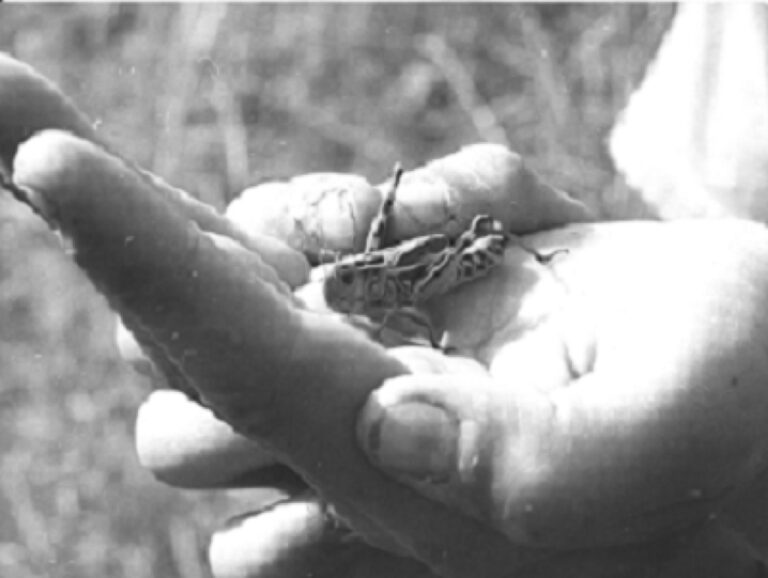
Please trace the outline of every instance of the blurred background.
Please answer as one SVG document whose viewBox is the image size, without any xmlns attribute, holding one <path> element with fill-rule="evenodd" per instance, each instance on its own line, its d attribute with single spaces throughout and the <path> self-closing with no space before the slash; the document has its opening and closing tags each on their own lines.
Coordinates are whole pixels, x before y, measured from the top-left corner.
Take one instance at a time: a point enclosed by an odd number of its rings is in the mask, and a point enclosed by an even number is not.
<svg viewBox="0 0 768 578">
<path fill-rule="evenodd" d="M 549 182 L 573 193 L 608 217 L 617 213 L 616 183 L 605 145 L 607 133 L 643 74 L 675 12 L 673 5 L 225 5 L 152 5 L 85 4 L 79 5 L 3 5 L 0 9 L 0 49 L 26 61 L 55 82 L 93 119 L 114 149 L 220 209 L 241 190 L 264 180 L 317 171 L 356 172 L 377 183 L 387 178 L 396 160 L 409 169 L 476 141 L 500 142 L 519 152 Z M 209 576 L 204 559 L 208 535 L 218 522 L 244 505 L 248 496 L 208 492 L 183 492 L 164 487 L 138 466 L 132 442 L 135 411 L 151 387 L 120 362 L 113 343 L 113 320 L 105 304 L 61 250 L 58 241 L 23 207 L 0 197 L 0 575 L 22 577 L 199 578 Z"/>
</svg>

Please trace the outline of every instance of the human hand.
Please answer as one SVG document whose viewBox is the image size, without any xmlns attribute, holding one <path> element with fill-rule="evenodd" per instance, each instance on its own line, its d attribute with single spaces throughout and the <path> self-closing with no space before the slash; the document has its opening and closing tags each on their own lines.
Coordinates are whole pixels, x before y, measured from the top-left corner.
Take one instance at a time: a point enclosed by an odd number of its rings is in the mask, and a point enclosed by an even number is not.
<svg viewBox="0 0 768 578">
<path fill-rule="evenodd" d="M 490 370 L 461 378 L 464 367 L 441 366 L 437 371 L 459 375 L 455 377 L 414 375 L 397 378 L 374 394 L 362 419 L 363 443 L 391 407 L 390 445 L 368 454 L 399 480 L 433 498 L 461 508 L 474 517 L 493 521 L 515 543 L 533 542 L 545 533 L 548 546 L 567 548 L 605 548 L 591 572 L 616 571 L 610 546 L 659 540 L 639 555 L 653 560 L 653 572 L 670 576 L 737 574 L 743 562 L 745 575 L 752 575 L 752 552 L 724 527 L 747 531 L 760 546 L 766 537 L 754 535 L 754 521 L 745 523 L 745 511 L 766 499 L 754 482 L 761 470 L 762 412 L 744 422 L 741 395 L 758 397 L 765 366 L 753 344 L 766 338 L 760 323 L 751 322 L 764 303 L 764 227 L 743 221 L 721 222 L 641 223 L 583 226 L 538 235 L 527 240 L 544 254 L 565 247 L 570 251 L 543 267 L 523 251 L 509 254 L 502 271 L 431 304 L 432 317 L 449 329 L 453 344 Z M 553 419 L 544 419 L 552 406 L 567 411 L 572 422 L 558 441 Z M 698 544 L 677 550 L 668 545 L 694 527 L 701 531 Z M 467 428 L 474 436 L 463 444 L 463 457 L 443 442 L 466 435 Z M 589 531 L 580 532 L 562 522 L 584 523 L 590 520 Z M 739 393 L 721 387 L 729 371 Z M 470 475 L 477 470 L 496 473 L 497 478 L 479 479 Z M 526 515 L 551 506 L 550 519 Z M 529 416 L 520 412 L 522 396 L 529 397 Z M 454 418 L 464 424 L 458 434 L 447 427 Z M 562 469 L 540 477 L 554 462 Z M 419 349 L 422 361 L 431 357 L 431 350 Z M 717 516 L 728 521 L 721 527 L 711 521 Z M 567 574 L 574 575 L 576 565 L 570 560 Z M 494 516 L 507 505 L 507 518 Z M 449 408 L 448 420 L 436 408 Z M 738 499 L 751 484 L 750 497 Z M 527 517 L 540 525 L 518 523 Z M 744 382 L 741 368 L 751 368 Z M 521 441 L 520 429 L 532 435 Z M 526 484 L 524 474 L 537 475 Z M 402 199 L 408 200 L 406 179 Z M 625 563 L 633 557 L 624 549 Z"/>
<path fill-rule="evenodd" d="M 347 534 L 339 532 L 316 498 L 305 495 L 271 508 L 265 515 L 242 518 L 214 538 L 211 561 L 217 575 L 263 575 L 273 571 L 279 560 L 283 568 L 280 575 L 337 573 L 342 565 L 350 575 L 357 575 L 361 565 L 394 575 L 423 575 L 424 568 L 385 556 L 351 540 Z M 405 236 L 445 229 L 436 208 L 444 193 L 441 174 L 454 171 L 454 195 L 468 206 L 472 202 L 519 228 L 533 230 L 545 224 L 586 218 L 585 208 L 542 184 L 518 163 L 518 158 L 499 147 L 473 147 L 404 177 L 397 210 L 421 217 L 416 227 L 406 219 L 395 217 L 395 235 Z M 326 247 L 349 251 L 360 251 L 368 225 L 380 203 L 379 193 L 358 176 L 325 174 L 300 176 L 289 183 L 270 183 L 249 191 L 231 205 L 227 216 L 256 234 L 267 232 L 290 241 L 314 257 Z M 244 441 L 184 395 L 165 391 L 156 393 L 142 409 L 137 427 L 139 452 L 144 464 L 166 482 L 185 487 L 216 487 L 246 480 L 256 484 L 265 482 L 264 472 L 253 473 L 255 465 L 269 463 L 269 458 Z M 427 364 L 434 370 L 486 373 L 482 367 L 464 357 L 444 357 L 424 347 L 393 349 L 392 353 L 412 365 Z M 297 293 L 319 310 L 327 309 L 322 301 L 322 283 L 327 271 L 318 267 L 313 282 L 297 289 Z M 118 338 L 125 356 L 146 372 L 146 360 L 126 333 L 121 331 Z M 452 223 L 454 233 L 466 226 L 473 210 L 454 206 L 457 222 Z M 529 207 L 529 211 L 518 211 L 505 192 L 507 187 L 515 188 L 517 197 Z M 454 328 L 450 336 L 452 345 L 472 334 L 474 328 Z M 491 170 L 473 174 L 461 170 L 487 162 Z M 298 235 L 288 215 L 303 215 Z M 346 215 L 357 215 L 356 229 L 339 213 L 338 208 Z M 484 180 L 484 186 L 467 187 L 461 180 Z M 285 486 L 275 479 L 272 467 L 272 485 Z M 291 525 L 292 539 L 288 539 L 286 525 Z M 346 205 L 349 198 L 354 199 L 355 207 Z M 385 335 L 391 341 L 397 341 L 395 334 Z M 424 195 L 425 180 L 431 191 Z"/>
<path fill-rule="evenodd" d="M 566 244 L 572 253 L 542 268 L 524 250 L 511 251 L 498 276 L 467 285 L 452 298 L 462 326 L 472 304 L 500 298 L 517 313 L 488 338 L 487 376 L 455 369 L 456 360 L 429 349 L 384 351 L 332 316 L 305 313 L 261 260 L 236 245 L 202 235 L 163 203 L 147 195 L 151 185 L 94 147 L 58 133 L 46 133 L 24 144 L 16 160 L 15 183 L 31 194 L 30 202 L 74 240 L 77 260 L 120 310 L 135 317 L 156 362 L 180 364 L 185 378 L 212 408 L 247 435 L 263 441 L 316 487 L 360 533 L 376 545 L 420 559 L 438 573 L 449 575 L 497 575 L 523 568 L 545 575 L 615 573 L 618 554 L 628 572 L 647 571 L 639 542 L 673 535 L 707 519 L 732 489 L 748 482 L 761 470 L 762 413 L 746 418 L 739 410 L 746 402 L 754 409 L 764 366 L 753 344 L 765 338 L 756 312 L 765 291 L 762 253 L 766 248 L 763 228 L 748 222 L 586 225 L 539 236 L 537 246 Z M 369 400 L 360 423 L 363 444 L 373 461 L 395 472 L 397 479 L 464 512 L 462 516 L 422 501 L 371 471 L 350 437 L 361 402 L 384 379 L 392 380 Z M 404 397 L 449 410 L 471 426 L 461 429 L 461 454 L 456 454 L 454 422 L 411 402 L 382 430 L 380 417 Z M 295 328 L 290 359 L 310 364 L 294 371 L 279 357 L 287 342 L 274 345 L 276 327 Z M 539 359 L 561 360 L 560 371 L 546 371 L 546 380 L 533 367 L 509 362 L 534 351 Z M 420 469 L 402 448 L 429 449 L 428 467 Z M 333 433 L 350 446 L 319 444 L 307 431 Z M 476 323 L 454 338 L 463 350 L 480 334 Z M 129 214 L 155 215 L 165 221 L 120 226 Z M 626 369 L 636 356 L 640 338 L 645 351 L 643 365 L 633 364 L 631 386 L 626 384 Z M 678 280 L 674 288 L 659 288 L 652 271 Z M 135 283 L 150 272 L 155 277 L 151 293 Z M 323 402 L 335 404 L 332 419 L 317 417 Z M 299 412 L 304 428 L 296 428 L 283 412 Z M 382 445 L 372 448 L 369 427 L 378 428 Z M 269 348 L 270 358 L 254 364 L 253 354 Z M 120 183 L 105 201 L 103 183 Z M 405 445 L 414 430 L 421 435 L 416 444 Z M 368 382 L 370 371 L 375 379 L 361 392 L 354 385 Z M 443 322 L 450 333 L 452 317 L 445 312 Z M 658 336 L 658 319 L 666 321 L 665 332 Z M 432 307 L 439 318 L 443 306 L 440 300 Z M 117 271 L 111 254 L 122 253 Z M 522 332 L 527 350 L 516 349 Z M 502 374 L 512 387 L 498 387 Z M 170 246 L 169 259 L 155 261 Z M 167 232 L 157 244 L 150 235 Z M 647 300 L 627 299 L 638 291 Z M 658 565 L 673 564 L 670 553 Z M 745 297 L 734 303 L 734 291 Z"/>
<path fill-rule="evenodd" d="M 161 479 L 176 486 L 200 488 L 266 485 L 294 494 L 303 482 L 286 468 L 274 465 L 274 458 L 260 448 L 259 444 L 234 433 L 231 427 L 214 417 L 209 410 L 192 401 L 182 392 L 167 389 L 154 392 L 141 410 L 137 424 L 137 444 L 141 460 Z M 0 183 L 8 185 L 18 145 L 38 131 L 47 128 L 60 128 L 103 145 L 88 120 L 55 86 L 26 65 L 0 54 Z M 298 519 L 293 527 L 299 531 L 293 543 L 287 542 L 285 532 L 274 551 L 293 547 L 293 551 L 278 560 L 265 553 L 258 568 L 289 573 L 293 562 L 307 562 L 297 546 L 301 540 L 312 550 L 311 540 L 319 536 L 311 533 L 311 525 L 300 524 Z M 221 227 L 220 234 L 238 236 L 227 223 L 199 205 L 186 204 L 186 209 L 192 210 L 199 225 L 205 221 L 205 229 Z M 223 562 L 236 571 L 253 561 L 253 556 L 243 555 L 254 551 L 249 547 L 227 557 Z M 306 272 L 303 268 L 304 258 L 298 260 L 288 257 L 282 273 L 289 281 Z M 154 369 L 135 350 L 126 352 L 145 373 Z M 303 512 L 320 512 L 320 504 L 315 500 L 315 507 L 309 502 Z M 137 346 L 134 340 L 125 340 L 123 335 L 122 343 L 130 348 Z M 377 553 L 366 553 L 367 560 L 376 560 Z M 183 385 L 184 380 L 174 379 L 172 385 Z M 226 572 L 226 568 L 219 567 L 217 573 Z M 271 531 L 276 533 L 277 529 L 272 523 Z M 315 568 L 320 559 L 315 555 Z M 155 182 L 157 186 L 166 187 L 163 183 Z M 327 542 L 322 549 L 329 550 Z"/>
<path fill-rule="evenodd" d="M 396 212 L 420 216 L 416 226 L 396 214 L 394 233 L 402 238 L 443 229 L 437 209 L 449 184 L 460 203 L 451 208 L 455 214 L 453 232 L 461 232 L 476 211 L 489 211 L 517 228 L 533 230 L 544 225 L 586 218 L 587 212 L 575 202 L 536 181 L 535 177 L 521 166 L 517 157 L 500 147 L 484 146 L 473 147 L 407 176 L 403 180 Z M 349 175 L 306 175 L 286 184 L 268 184 L 247 193 L 228 210 L 229 217 L 255 234 L 268 233 L 286 239 L 314 256 L 327 246 L 348 251 L 359 250 L 380 201 L 380 194 L 360 178 Z M 243 470 L 254 467 L 258 456 L 253 447 L 240 443 L 234 433 L 228 443 L 223 435 L 226 427 L 181 394 L 165 392 L 154 395 L 142 410 L 138 424 L 139 450 L 145 464 L 163 480 L 183 487 L 216 486 L 242 478 Z M 298 551 L 331 550 L 328 532 L 338 538 L 341 534 L 324 522 L 324 512 L 313 498 L 303 498 L 271 509 L 259 518 L 242 519 L 214 540 L 213 565 L 220 575 L 243 574 L 242 566 L 248 567 L 249 575 L 260 575 L 265 564 L 275 565 L 275 556 L 263 554 L 287 550 L 285 528 L 267 533 L 264 526 L 281 524 L 281 511 L 294 518 L 299 510 L 307 519 L 294 521 L 297 545 L 284 558 L 313 561 L 315 574 L 323 574 L 316 557 Z M 445 357 L 427 348 L 413 347 L 390 350 L 410 366 L 429 365 L 430 371 L 485 372 L 482 366 L 465 357 Z M 350 559 L 349 548 L 356 552 L 348 566 L 371 565 L 373 559 L 399 576 L 410 566 L 381 556 L 358 544 L 353 547 L 345 535 L 343 555 Z M 299 295 L 318 310 L 323 310 L 321 283 L 326 272 L 321 270 L 315 281 L 296 289 Z M 478 328 L 464 324 L 451 328 L 449 344 L 455 346 L 474 335 Z M 127 355 L 141 368 L 146 361 L 130 352 L 131 342 L 122 335 L 120 340 Z M 508 188 L 515 190 L 516 198 L 528 205 L 529 211 L 519 211 L 506 192 Z M 291 229 L 287 215 L 304 215 L 297 229 Z M 466 167 L 481 167 L 485 164 L 492 170 L 469 172 Z M 354 213 L 359 219 L 353 223 L 343 218 Z M 452 181 L 444 182 L 441 175 L 454 173 Z M 347 198 L 354 198 L 355 207 L 346 206 Z M 414 566 L 412 571 L 421 576 L 424 570 Z M 329 568 L 338 573 L 338 559 Z M 476 182 L 472 188 L 465 185 L 466 179 Z M 467 209 L 471 202 L 483 208 Z M 342 218 L 338 210 L 325 209 L 342 207 Z M 169 423 L 167 415 L 177 416 Z"/>
<path fill-rule="evenodd" d="M 758 314 L 764 288 L 761 253 L 765 250 L 764 232 L 754 225 L 738 224 L 662 225 L 654 224 L 595 226 L 582 227 L 575 236 L 552 233 L 538 241 L 570 246 L 571 253 L 528 283 L 517 300 L 520 311 L 540 310 L 521 319 L 544 320 L 537 324 L 524 323 L 522 329 L 548 326 L 552 320 L 569 322 L 560 328 L 556 322 L 532 350 L 552 354 L 554 345 L 568 345 L 565 361 L 579 360 L 567 388 L 556 378 L 541 379 L 535 372 L 500 373 L 520 380 L 521 387 L 498 388 L 474 374 L 471 393 L 453 379 L 446 379 L 439 389 L 431 386 L 432 377 L 421 378 L 417 387 L 427 387 L 428 399 L 445 398 L 447 407 L 454 408 L 457 395 L 472 402 L 475 411 L 458 414 L 471 417 L 477 443 L 464 446 L 469 455 L 484 447 L 492 453 L 478 452 L 474 471 L 491 474 L 457 481 L 451 459 L 429 462 L 450 470 L 438 498 L 457 503 L 470 517 L 459 516 L 419 499 L 369 470 L 344 432 L 354 430 L 357 410 L 378 382 L 403 368 L 391 366 L 345 329 L 316 317 L 289 317 L 309 332 L 308 339 L 331 333 L 360 355 L 346 357 L 348 377 L 330 368 L 311 375 L 303 368 L 279 375 L 244 360 L 244 350 L 255 351 L 272 346 L 229 310 L 261 287 L 272 286 L 277 295 L 261 292 L 252 304 L 268 299 L 272 307 L 258 309 L 262 314 L 285 313 L 279 286 L 270 279 L 263 261 L 250 260 L 240 249 L 220 241 L 210 242 L 191 227 L 181 226 L 167 203 L 151 206 L 150 213 L 127 212 L 147 217 L 150 223 L 130 223 L 131 236 L 122 229 L 126 208 L 146 207 L 149 185 L 130 175 L 130 168 L 115 163 L 97 149 L 50 134 L 41 136 L 26 145 L 28 155 L 20 154 L 14 179 L 36 194 L 31 202 L 74 238 L 77 258 L 118 308 L 137 317 L 149 334 L 147 345 L 158 361 L 183 361 L 184 376 L 209 402 L 245 432 L 265 440 L 327 495 L 370 538 L 397 551 L 405 551 L 447 575 L 505 575 L 523 567 L 533 575 L 615 574 L 618 566 L 629 574 L 647 570 L 647 550 L 630 547 L 611 548 L 610 532 L 600 532 L 604 518 L 609 527 L 639 503 L 643 512 L 661 512 L 656 526 L 650 516 L 631 516 L 622 523 L 631 527 L 640 519 L 636 532 L 659 538 L 679 529 L 666 497 L 673 496 L 684 505 L 683 517 L 695 522 L 706 517 L 723 493 L 746 483 L 760 467 L 762 410 L 755 387 L 763 369 L 755 352 L 764 341 Z M 513 516 L 515 501 L 508 492 L 532 470 L 502 470 L 523 463 L 550 466 L 542 470 L 562 477 L 545 476 L 543 486 L 520 484 L 518 490 L 542 489 L 527 517 L 543 540 L 554 545 L 569 535 L 581 538 L 586 519 L 597 532 L 593 539 L 600 550 L 548 548 L 546 542 L 531 550 L 525 543 L 531 539 L 513 535 L 521 529 Z M 670 346 L 662 351 L 650 340 L 650 376 L 637 367 L 636 337 L 659 334 L 658 326 L 650 322 L 659 311 L 683 337 L 687 355 Z M 369 446 L 365 428 L 403 393 L 382 390 L 368 405 L 361 424 L 364 446 Z M 399 465 L 394 474 L 409 483 L 421 474 L 394 452 L 379 451 L 370 456 L 387 467 Z M 672 299 L 653 284 L 660 274 L 695 285 L 692 292 L 672 287 Z M 279 422 L 287 407 L 301 418 L 305 436 Z M 150 270 L 158 275 L 151 296 L 131 282 L 135 273 L 146 279 Z M 736 368 L 747 368 L 732 390 L 718 387 L 723 375 Z M 603 373 L 619 386 L 605 390 L 596 385 L 594 375 L 611 368 L 622 374 Z M 620 487 L 591 500 L 589 483 L 597 473 L 600 492 L 616 482 Z M 330 403 L 341 424 L 317 414 L 319 398 Z M 192 292 L 182 287 L 191 281 L 183 272 L 197 271 L 203 278 Z M 307 383 L 301 394 L 277 388 L 270 394 L 275 384 Z M 509 542 L 472 521 L 473 516 L 508 534 Z M 626 370 L 620 360 L 632 367 L 638 389 L 626 388 Z M 518 254 L 516 267 L 505 266 L 502 272 L 525 270 L 529 256 Z M 659 566 L 676 559 L 677 549 L 667 545 L 664 559 L 650 562 Z M 243 274 L 237 265 L 249 264 L 263 277 L 259 280 Z M 386 449 L 392 432 L 412 427 L 385 428 L 381 447 Z M 342 442 L 332 448 L 314 439 L 321 434 Z M 181 311 L 194 314 L 197 327 L 187 325 Z M 419 491 L 433 493 L 434 485 L 416 481 Z M 267 404 L 277 415 L 262 415 L 257 406 Z M 316 343 L 326 352 L 338 344 L 322 340 Z M 237 328 L 221 343 L 221 327 Z M 699 326 L 699 307 L 712 315 Z M 108 182 L 118 191 L 105 190 L 106 200 L 97 193 Z M 424 357 L 446 363 L 438 354 L 422 352 Z M 373 374 L 355 373 L 359 361 Z M 692 472 L 678 461 L 683 458 L 696 466 Z M 430 432 L 430 420 L 417 420 L 426 432 Z M 736 289 L 743 298 L 735 304 L 730 292 Z M 699 540 L 699 554 L 713 554 L 715 548 L 703 549 Z M 568 306 L 574 297 L 588 308 Z M 491 507 L 484 510 L 476 505 L 484 498 Z M 599 451 L 615 459 L 604 464 Z M 681 487 L 690 491 L 695 480 L 694 493 L 680 495 Z M 505 368 L 490 363 L 491 374 Z M 182 240 L 187 251 L 173 252 Z M 590 350 L 601 353 L 590 364 Z M 527 450 L 514 458 L 510 459 L 512 450 Z M 157 231 L 163 231 L 163 243 L 157 244 Z M 670 227 L 665 234 L 657 235 L 658 227 Z M 615 279 L 626 274 L 633 284 Z M 479 292 L 480 282 L 465 288 Z M 514 346 L 515 339 L 494 342 Z M 219 285 L 206 282 L 209 272 Z M 711 530 L 698 536 L 706 543 Z M 500 502 L 513 508 L 495 510 Z M 558 297 L 557 285 L 568 290 Z M 552 416 L 553 398 L 559 411 Z M 178 302 L 163 298 L 172 295 L 179 297 Z M 577 312 L 575 320 L 562 313 Z M 519 440 L 533 443 L 517 448 Z M 119 254 L 120 263 L 107 262 Z M 249 290 L 232 293 L 232 287 Z M 219 299 L 223 290 L 230 299 Z M 630 475 L 639 471 L 639 482 Z M 158 311 L 158 303 L 170 309 Z M 493 362 L 507 357 L 500 353 Z M 578 312 L 587 310 L 586 320 Z M 502 516 L 487 515 L 497 510 Z"/>
</svg>

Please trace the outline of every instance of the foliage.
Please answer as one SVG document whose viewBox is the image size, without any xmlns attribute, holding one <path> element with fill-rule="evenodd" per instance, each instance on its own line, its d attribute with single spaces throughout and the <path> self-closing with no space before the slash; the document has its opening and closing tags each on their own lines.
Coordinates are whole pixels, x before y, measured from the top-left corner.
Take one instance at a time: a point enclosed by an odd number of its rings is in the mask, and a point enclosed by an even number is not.
<svg viewBox="0 0 768 578">
<path fill-rule="evenodd" d="M 110 144 L 129 157 L 220 208 L 239 190 L 265 179 L 315 171 L 359 172 L 375 183 L 387 177 L 396 160 L 411 168 L 475 141 L 501 142 L 518 151 L 553 184 L 566 188 L 609 215 L 613 214 L 612 169 L 603 144 L 608 131 L 643 72 L 675 10 L 670 5 L 225 5 L 74 4 L 0 7 L 0 48 L 26 61 L 57 82 L 97 122 Z M 27 211 L 4 198 L 0 200 L 0 384 L 3 398 L 0 487 L 0 573 L 19 576 L 204 577 L 201 560 L 207 531 L 231 504 L 221 496 L 177 493 L 158 484 L 137 464 L 132 445 L 132 416 L 148 387 L 120 363 L 111 340 L 112 319 L 102 300 L 62 254 L 57 243 Z"/>
</svg>

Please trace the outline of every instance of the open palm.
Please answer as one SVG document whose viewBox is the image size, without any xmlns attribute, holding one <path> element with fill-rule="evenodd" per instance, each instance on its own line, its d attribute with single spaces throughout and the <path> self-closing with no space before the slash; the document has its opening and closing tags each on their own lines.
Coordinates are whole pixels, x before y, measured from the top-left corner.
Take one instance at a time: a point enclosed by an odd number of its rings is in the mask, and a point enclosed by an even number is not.
<svg viewBox="0 0 768 578">
<path fill-rule="evenodd" d="M 262 533 L 245 532 L 266 556 L 250 575 L 300 575 L 313 565 L 326 573 L 415 576 L 430 572 L 446 576 L 752 576 L 756 569 L 753 550 L 731 530 L 746 528 L 722 517 L 734 511 L 738 494 L 758 482 L 766 467 L 765 347 L 768 341 L 763 305 L 768 301 L 768 236 L 762 226 L 744 221 L 562 225 L 587 218 L 574 204 L 539 182 L 508 152 L 506 164 L 486 148 L 474 163 L 444 160 L 424 181 L 404 182 L 400 239 L 455 225 L 460 230 L 475 213 L 493 215 L 542 252 L 569 249 L 549 263 L 538 263 L 526 250 L 511 248 L 494 274 L 427 304 L 434 322 L 447 333 L 455 354 L 447 355 L 428 348 L 384 348 L 315 301 L 303 247 L 290 236 L 295 220 L 266 219 L 249 234 L 96 145 L 77 115 L 62 105 L 50 123 L 37 124 L 38 116 L 3 112 L 3 162 L 12 190 L 73 242 L 73 257 L 121 315 L 170 382 L 186 390 L 244 436 L 257 441 L 303 477 L 370 546 L 346 539 L 327 541 L 339 527 L 310 499 L 286 523 L 285 506 L 253 518 Z M 59 96 L 33 82 L 22 86 L 35 98 L 22 99 L 28 107 Z M 301 558 L 312 541 L 324 546 L 325 557 Z M 45 131 L 15 146 L 46 125 L 70 130 L 88 141 L 61 131 Z M 321 242 L 332 244 L 335 234 L 325 230 Z M 289 235 L 267 226 L 281 221 Z"/>
</svg>

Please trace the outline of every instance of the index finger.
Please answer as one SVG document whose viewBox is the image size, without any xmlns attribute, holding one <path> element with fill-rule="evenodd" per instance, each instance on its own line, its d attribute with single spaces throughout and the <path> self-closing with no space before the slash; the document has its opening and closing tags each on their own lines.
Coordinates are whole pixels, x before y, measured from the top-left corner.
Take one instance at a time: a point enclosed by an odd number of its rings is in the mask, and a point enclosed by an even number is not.
<svg viewBox="0 0 768 578">
<path fill-rule="evenodd" d="M 524 234 L 572 223 L 593 220 L 588 208 L 565 193 L 543 183 L 525 164 L 520 156 L 500 145 L 475 144 L 404 174 L 396 191 L 388 243 L 395 244 L 406 239 L 433 233 L 442 233 L 454 238 L 467 228 L 477 214 L 486 214 L 501 222 L 507 231 Z M 319 173 L 300 176 L 286 182 L 270 182 L 248 189 L 230 205 L 226 215 L 245 229 L 279 237 L 314 260 L 324 250 L 352 253 L 363 251 L 370 227 L 391 184 L 391 180 L 374 187 L 364 178 L 356 175 L 335 173 Z"/>
<path fill-rule="evenodd" d="M 13 158 L 20 143 L 37 131 L 47 128 L 57 128 L 68 131 L 93 142 L 101 142 L 91 123 L 55 85 L 26 64 L 14 59 L 6 54 L 0 52 L 0 171 L 10 172 Z"/>
<path fill-rule="evenodd" d="M 259 254 L 225 238 L 206 233 L 165 202 L 158 201 L 152 188 L 129 166 L 90 143 L 54 131 L 41 134 L 26 142 L 16 157 L 14 178 L 40 213 L 72 243 L 72 257 L 131 326 L 140 329 L 149 354 L 170 379 L 194 390 L 207 406 L 239 432 L 264 443 L 314 487 L 373 544 L 398 554 L 423 560 L 441 576 L 500 576 L 530 559 L 528 553 L 512 547 L 502 535 L 454 511 L 423 498 L 378 472 L 360 451 L 354 432 L 358 413 L 369 393 L 386 379 L 409 372 L 408 367 L 334 317 L 310 312 L 273 281 L 274 273 Z"/>
</svg>

